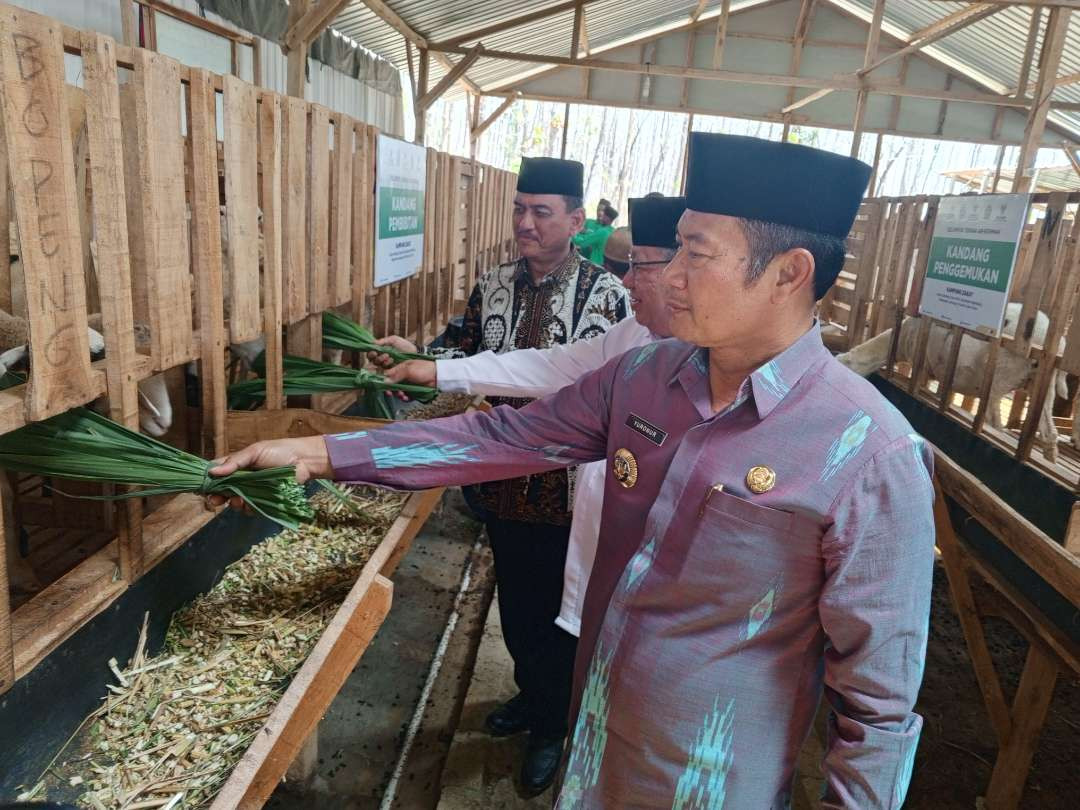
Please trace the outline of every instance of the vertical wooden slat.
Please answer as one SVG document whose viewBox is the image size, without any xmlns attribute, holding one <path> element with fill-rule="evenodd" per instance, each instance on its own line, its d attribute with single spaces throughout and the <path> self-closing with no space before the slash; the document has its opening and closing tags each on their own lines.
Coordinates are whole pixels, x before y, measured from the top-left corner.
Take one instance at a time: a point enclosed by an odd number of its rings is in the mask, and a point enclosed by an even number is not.
<svg viewBox="0 0 1080 810">
<path fill-rule="evenodd" d="M 121 124 L 115 42 L 107 36 L 86 32 L 82 38 L 83 73 L 88 99 L 87 109 L 88 141 L 92 179 L 96 250 L 96 265 L 106 348 L 105 360 L 110 418 L 135 430 L 138 426 L 138 392 L 132 371 L 136 356 L 133 334 L 133 314 L 131 296 L 131 274 L 126 213 L 127 203 L 124 181 Z"/>
<path fill-rule="evenodd" d="M 372 188 L 371 180 L 374 160 L 371 129 L 365 124 L 355 124 L 356 150 L 353 162 L 353 211 L 352 234 L 352 317 L 355 322 L 362 324 L 366 321 L 367 300 L 372 288 L 371 268 L 373 243 Z"/>
<path fill-rule="evenodd" d="M 352 294 L 351 268 L 352 187 L 354 150 L 354 127 L 352 119 L 340 113 L 335 113 L 333 118 L 335 145 L 333 158 L 332 182 L 334 203 L 330 223 L 331 266 L 330 305 L 337 306 L 349 303 Z"/>
<path fill-rule="evenodd" d="M 261 334 L 259 299 L 258 196 L 257 101 L 255 87 L 231 75 L 222 76 L 223 92 L 226 223 L 229 249 L 227 259 L 228 283 L 230 307 L 228 312 L 231 341 L 237 343 L 253 340 Z"/>
<path fill-rule="evenodd" d="M 265 408 L 273 410 L 284 407 L 282 357 L 283 353 L 282 336 L 283 312 L 282 254 L 283 196 L 281 151 L 282 135 L 282 99 L 275 94 L 263 93 L 259 110 L 259 157 L 262 167 L 262 195 L 264 256 L 263 261 L 263 328 L 266 344 L 266 393 Z"/>
<path fill-rule="evenodd" d="M 1050 308 L 1047 314 L 1049 322 L 1043 345 L 1043 355 L 1038 365 L 1031 391 L 1027 418 L 1022 428 L 1018 443 L 1017 457 L 1025 462 L 1030 456 L 1040 422 L 1040 418 L 1047 401 L 1053 394 L 1057 365 L 1058 348 L 1064 335 L 1068 316 L 1078 298 L 1078 283 L 1080 279 L 1080 269 L 1077 265 L 1077 250 L 1058 250 L 1051 284 Z M 1080 236 L 1080 217 L 1073 222 L 1071 240 L 1074 247 Z M 1021 321 L 1018 325 L 1017 337 L 1020 336 Z"/>
<path fill-rule="evenodd" d="M 133 332 L 133 312 L 131 296 L 131 274 L 128 239 L 120 106 L 115 41 L 103 35 L 84 31 L 82 38 L 83 73 L 87 97 L 87 135 L 93 191 L 93 208 L 96 242 L 96 272 L 106 349 L 105 365 L 110 418 L 132 429 L 139 428 L 137 383 L 133 372 L 136 356 Z M 142 506 L 140 499 L 129 499 L 115 505 L 116 523 L 121 577 L 130 583 L 145 570 L 141 528 Z"/>
<path fill-rule="evenodd" d="M 320 313 L 329 306 L 328 289 L 329 195 L 329 109 L 313 103 L 310 107 L 308 148 L 308 249 L 309 313 Z"/>
<path fill-rule="evenodd" d="M 307 104 L 301 99 L 289 97 L 283 101 L 282 169 L 281 177 L 283 189 L 282 232 L 282 256 L 284 319 L 287 324 L 293 324 L 308 315 L 307 245 L 306 232 L 307 202 Z"/>
<path fill-rule="evenodd" d="M 185 201 L 183 144 L 180 123 L 180 64 L 172 59 L 146 50 L 136 50 L 134 84 L 138 144 L 137 153 L 141 209 L 144 268 L 136 268 L 135 285 L 144 277 L 146 301 L 151 331 L 155 369 L 174 367 L 190 359 L 192 340 L 191 297 L 187 216 Z"/>
<path fill-rule="evenodd" d="M 204 69 L 191 68 L 188 94 L 192 175 L 191 203 L 192 211 L 193 259 L 192 266 L 197 292 L 198 319 L 200 331 L 203 452 L 219 458 L 227 452 L 225 428 L 226 395 L 224 307 L 217 160 L 217 138 L 215 94 L 212 75 Z"/>
<path fill-rule="evenodd" d="M 63 45 L 60 27 L 54 20 L 4 5 L 0 10 L 0 70 L 4 79 L 3 109 L 4 127 L 8 140 L 8 160 L 21 241 L 20 250 L 25 280 L 29 320 L 31 365 L 27 409 L 28 417 L 38 421 L 93 399 L 85 301 L 85 292 L 71 140 L 64 87 Z"/>
<path fill-rule="evenodd" d="M 1026 354 L 1031 344 L 1031 330 L 1042 300 L 1044 289 L 1052 289 L 1055 281 L 1055 270 L 1061 267 L 1055 261 L 1058 252 L 1056 243 L 1068 197 L 1068 192 L 1052 192 L 1049 197 L 1034 253 L 1032 268 L 1023 289 L 1023 304 L 1020 318 L 1017 324 L 1015 340 L 1013 347 L 1015 351 Z"/>
</svg>

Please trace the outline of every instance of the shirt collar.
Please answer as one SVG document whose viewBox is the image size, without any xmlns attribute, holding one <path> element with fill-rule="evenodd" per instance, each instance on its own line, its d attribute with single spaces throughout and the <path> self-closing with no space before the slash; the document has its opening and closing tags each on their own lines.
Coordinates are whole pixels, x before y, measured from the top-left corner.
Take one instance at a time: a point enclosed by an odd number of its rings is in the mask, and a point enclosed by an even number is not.
<svg viewBox="0 0 1080 810">
<path fill-rule="evenodd" d="M 765 419 L 790 392 L 808 371 L 829 355 L 821 339 L 820 325 L 816 319 L 811 328 L 799 339 L 780 354 L 751 373 L 743 384 L 736 400 L 736 405 L 741 404 L 752 393 L 759 420 Z M 692 348 L 669 381 L 669 386 L 679 380 L 700 410 L 705 402 L 697 402 L 708 394 L 708 349 L 700 347 Z M 711 404 L 707 412 L 711 415 Z"/>
<path fill-rule="evenodd" d="M 527 284 L 535 288 L 539 288 L 548 285 L 561 285 L 568 279 L 573 269 L 577 267 L 583 259 L 576 246 L 572 245 L 569 254 L 562 264 L 555 270 L 547 275 L 539 284 L 535 283 L 528 271 L 527 262 L 524 257 L 519 259 L 513 281 L 517 284 Z"/>
</svg>

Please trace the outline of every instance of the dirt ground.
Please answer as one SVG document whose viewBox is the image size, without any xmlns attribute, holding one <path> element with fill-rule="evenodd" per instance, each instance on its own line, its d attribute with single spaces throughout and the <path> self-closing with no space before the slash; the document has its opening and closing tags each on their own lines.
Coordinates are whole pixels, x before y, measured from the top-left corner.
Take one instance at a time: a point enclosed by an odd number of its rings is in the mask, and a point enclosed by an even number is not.
<svg viewBox="0 0 1080 810">
<path fill-rule="evenodd" d="M 997 745 L 968 656 L 960 625 L 950 602 L 944 571 L 939 564 L 936 570 L 926 670 L 917 710 L 926 719 L 914 773 L 906 807 L 910 810 L 969 810 L 986 790 Z M 1060 676 L 1021 804 L 1022 810 L 1070 810 L 1080 803 L 1080 681 L 1072 672 Z M 985 624 L 988 640 L 1008 701 L 1012 699 L 1027 650 L 1026 640 L 1010 625 L 1003 620 L 989 619 Z"/>
</svg>

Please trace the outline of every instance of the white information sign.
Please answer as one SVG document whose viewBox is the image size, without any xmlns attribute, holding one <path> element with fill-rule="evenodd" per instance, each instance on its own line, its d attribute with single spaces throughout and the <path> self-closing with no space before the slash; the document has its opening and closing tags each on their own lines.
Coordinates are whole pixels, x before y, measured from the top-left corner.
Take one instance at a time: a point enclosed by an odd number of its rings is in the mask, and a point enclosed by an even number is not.
<svg viewBox="0 0 1080 810">
<path fill-rule="evenodd" d="M 944 198 L 940 201 L 928 257 L 927 269 L 918 312 L 952 324 L 994 336 L 1000 334 L 1022 231 L 1027 220 L 1030 198 L 1027 194 L 995 194 Z"/>
<path fill-rule="evenodd" d="M 426 148 L 381 134 L 377 144 L 375 212 L 374 286 L 380 287 L 416 274 L 420 270 L 423 254 L 424 224 L 424 206 L 426 187 Z"/>
</svg>

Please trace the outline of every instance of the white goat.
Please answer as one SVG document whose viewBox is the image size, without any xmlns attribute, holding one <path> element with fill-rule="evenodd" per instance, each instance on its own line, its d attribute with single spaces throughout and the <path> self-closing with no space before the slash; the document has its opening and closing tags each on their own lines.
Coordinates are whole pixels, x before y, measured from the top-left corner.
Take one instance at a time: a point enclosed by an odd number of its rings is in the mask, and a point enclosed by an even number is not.
<svg viewBox="0 0 1080 810">
<path fill-rule="evenodd" d="M 999 404 L 1004 396 L 1027 385 L 1031 381 L 1036 365 L 1031 359 L 1004 346 L 998 353 L 989 397 L 991 422 L 998 428 L 1003 427 Z M 952 391 L 965 396 L 979 396 L 987 373 L 988 343 L 964 334 L 961 340 Z M 892 330 L 890 329 L 837 357 L 839 361 L 862 376 L 867 376 L 887 363 L 892 340 Z M 940 380 L 945 374 L 953 340 L 949 329 L 936 323 L 931 327 L 926 350 L 926 363 L 929 375 Z M 1057 433 L 1053 421 L 1053 397 L 1047 397 L 1041 414 L 1038 434 L 1047 458 L 1053 462 L 1057 457 Z M 902 322 L 897 357 L 899 361 L 913 362 L 917 344 L 919 318 L 908 317 Z M 1009 338 L 1014 338 L 1023 305 L 1015 302 L 1007 305 L 1002 333 Z M 1031 341 L 1040 346 L 1045 340 L 1049 325 L 1049 318 L 1041 310 L 1036 315 Z M 1056 372 L 1055 391 L 1059 397 L 1067 397 L 1064 373 Z"/>
</svg>

